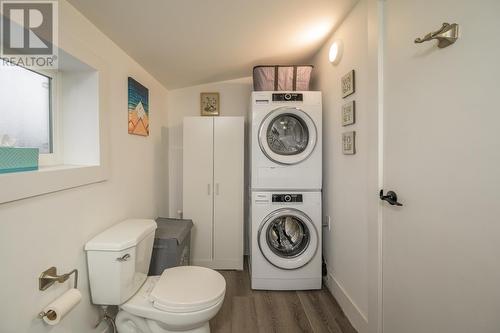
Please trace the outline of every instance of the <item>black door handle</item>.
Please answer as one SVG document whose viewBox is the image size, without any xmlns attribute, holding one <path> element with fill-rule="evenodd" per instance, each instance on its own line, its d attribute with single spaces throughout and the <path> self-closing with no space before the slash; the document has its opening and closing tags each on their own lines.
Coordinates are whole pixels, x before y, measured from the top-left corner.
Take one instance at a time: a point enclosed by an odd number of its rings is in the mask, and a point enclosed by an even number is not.
<svg viewBox="0 0 500 333">
<path fill-rule="evenodd" d="M 386 195 L 383 194 L 383 189 L 381 189 L 379 195 L 380 199 L 386 201 L 391 205 L 399 206 L 403 206 L 402 204 L 398 202 L 398 198 L 396 193 L 393 191 L 388 191 Z"/>
</svg>

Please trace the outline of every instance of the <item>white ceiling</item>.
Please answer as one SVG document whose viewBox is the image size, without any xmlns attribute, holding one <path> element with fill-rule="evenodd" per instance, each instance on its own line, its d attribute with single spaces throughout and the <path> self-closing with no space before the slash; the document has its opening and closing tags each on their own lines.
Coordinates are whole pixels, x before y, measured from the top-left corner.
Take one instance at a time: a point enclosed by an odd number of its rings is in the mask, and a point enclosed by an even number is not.
<svg viewBox="0 0 500 333">
<path fill-rule="evenodd" d="M 306 62 L 324 42 L 327 37 L 358 0 L 141 0 L 68 0 L 92 22 L 169 89 L 173 89 L 198 84 L 249 76 L 254 65 L 263 64 L 294 64 Z"/>
</svg>

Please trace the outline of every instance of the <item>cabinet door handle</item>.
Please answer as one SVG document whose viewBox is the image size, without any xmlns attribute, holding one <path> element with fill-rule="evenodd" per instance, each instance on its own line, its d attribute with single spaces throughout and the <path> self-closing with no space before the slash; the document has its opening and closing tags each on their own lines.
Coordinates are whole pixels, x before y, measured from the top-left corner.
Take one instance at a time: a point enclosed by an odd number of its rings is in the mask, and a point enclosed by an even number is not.
<svg viewBox="0 0 500 333">
<path fill-rule="evenodd" d="M 207 193 L 210 197 L 211 193 L 211 184 L 209 184 L 211 183 L 207 184 Z"/>
<path fill-rule="evenodd" d="M 216 195 L 219 195 L 219 183 L 215 183 L 217 184 L 215 185 L 216 187 L 215 186 Z"/>
</svg>

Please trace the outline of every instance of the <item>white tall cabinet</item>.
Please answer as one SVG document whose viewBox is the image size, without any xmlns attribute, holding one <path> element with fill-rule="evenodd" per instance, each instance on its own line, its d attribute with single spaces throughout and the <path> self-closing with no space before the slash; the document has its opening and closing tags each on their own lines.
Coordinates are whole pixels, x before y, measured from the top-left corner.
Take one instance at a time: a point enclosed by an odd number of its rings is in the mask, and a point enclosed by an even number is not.
<svg viewBox="0 0 500 333">
<path fill-rule="evenodd" d="M 194 224 L 191 241 L 191 258 L 192 264 L 218 269 L 243 269 L 244 172 L 244 117 L 185 117 L 183 127 L 183 214 L 184 218 L 192 219 Z"/>
</svg>

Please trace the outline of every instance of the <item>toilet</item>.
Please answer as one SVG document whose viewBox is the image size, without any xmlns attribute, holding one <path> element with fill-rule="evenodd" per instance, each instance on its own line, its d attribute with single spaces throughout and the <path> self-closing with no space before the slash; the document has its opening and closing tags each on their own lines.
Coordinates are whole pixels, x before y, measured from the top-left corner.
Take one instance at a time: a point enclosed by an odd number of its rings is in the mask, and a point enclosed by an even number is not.
<svg viewBox="0 0 500 333">
<path fill-rule="evenodd" d="M 99 234 L 85 245 L 87 256 L 91 295 L 93 304 L 105 306 L 112 305 L 120 306 L 116 319 L 116 325 L 119 333 L 162 333 L 177 332 L 210 333 L 209 320 L 217 314 L 224 300 L 226 285 L 223 275 L 211 269 L 194 266 L 181 266 L 167 269 L 159 276 L 147 276 L 153 247 L 156 222 L 152 220 L 132 219 L 119 223 Z"/>
</svg>

